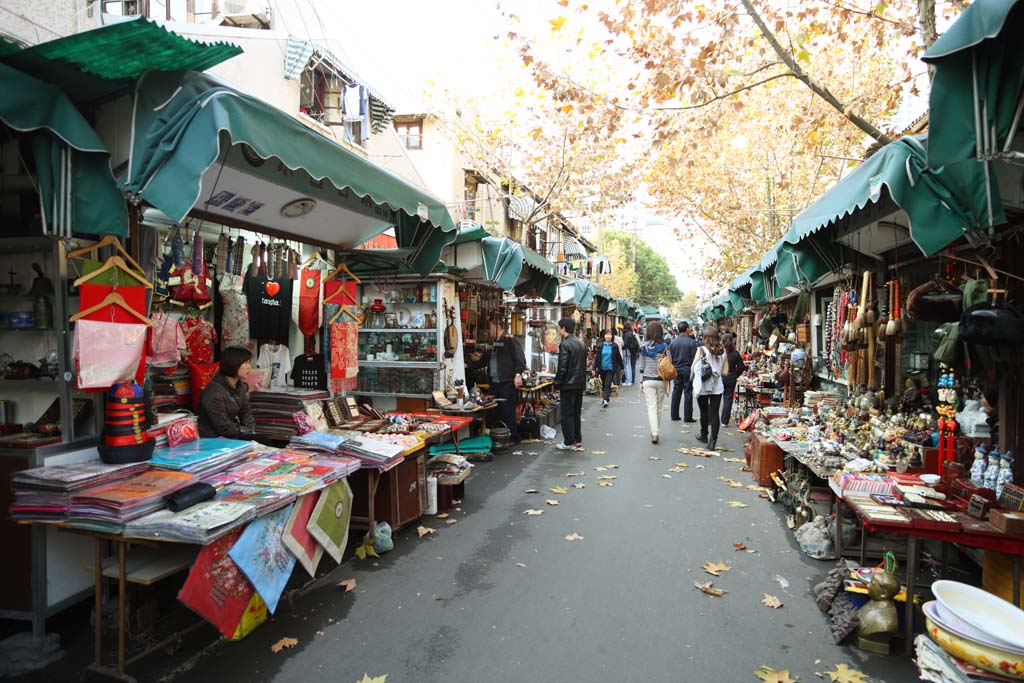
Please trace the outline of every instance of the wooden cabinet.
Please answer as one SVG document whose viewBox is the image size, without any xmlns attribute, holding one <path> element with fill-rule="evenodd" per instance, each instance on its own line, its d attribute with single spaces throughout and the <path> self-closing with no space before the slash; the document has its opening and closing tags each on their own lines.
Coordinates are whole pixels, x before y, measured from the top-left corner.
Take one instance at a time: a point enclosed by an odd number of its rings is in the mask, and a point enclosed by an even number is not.
<svg viewBox="0 0 1024 683">
<path fill-rule="evenodd" d="M 750 437 L 751 454 L 750 461 L 750 469 L 759 486 L 768 486 L 772 483 L 769 475 L 783 467 L 783 451 L 769 438 L 752 433 Z"/>
<path fill-rule="evenodd" d="M 426 506 L 426 483 L 425 450 L 419 453 L 408 457 L 394 469 L 379 475 L 379 481 L 373 499 L 373 518 L 375 522 L 387 522 L 394 531 L 419 518 Z M 364 469 L 353 473 L 349 479 L 354 493 L 353 508 L 353 526 L 357 526 L 367 518 L 369 502 L 366 492 L 371 472 Z"/>
</svg>

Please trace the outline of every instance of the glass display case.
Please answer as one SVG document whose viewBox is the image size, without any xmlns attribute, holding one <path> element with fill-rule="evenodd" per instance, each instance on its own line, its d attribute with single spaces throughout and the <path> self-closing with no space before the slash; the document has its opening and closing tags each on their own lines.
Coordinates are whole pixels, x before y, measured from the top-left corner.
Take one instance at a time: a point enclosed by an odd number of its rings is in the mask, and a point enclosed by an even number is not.
<svg viewBox="0 0 1024 683">
<path fill-rule="evenodd" d="M 365 282 L 357 294 L 366 314 L 359 335 L 358 349 L 359 371 L 357 388 L 353 393 L 358 395 L 430 398 L 432 391 L 438 387 L 438 378 L 444 352 L 444 329 L 447 323 L 439 296 L 439 281 L 430 279 L 399 279 L 386 282 Z"/>
</svg>

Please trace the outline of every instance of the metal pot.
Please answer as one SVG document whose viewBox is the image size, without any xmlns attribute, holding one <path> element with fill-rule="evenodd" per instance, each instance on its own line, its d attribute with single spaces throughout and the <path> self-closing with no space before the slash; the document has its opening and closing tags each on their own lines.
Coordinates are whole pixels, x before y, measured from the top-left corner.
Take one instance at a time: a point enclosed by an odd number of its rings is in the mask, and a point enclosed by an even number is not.
<svg viewBox="0 0 1024 683">
<path fill-rule="evenodd" d="M 492 439 L 492 453 L 503 453 L 509 450 L 511 441 L 511 431 L 505 426 L 495 427 L 490 430 L 490 434 Z"/>
</svg>

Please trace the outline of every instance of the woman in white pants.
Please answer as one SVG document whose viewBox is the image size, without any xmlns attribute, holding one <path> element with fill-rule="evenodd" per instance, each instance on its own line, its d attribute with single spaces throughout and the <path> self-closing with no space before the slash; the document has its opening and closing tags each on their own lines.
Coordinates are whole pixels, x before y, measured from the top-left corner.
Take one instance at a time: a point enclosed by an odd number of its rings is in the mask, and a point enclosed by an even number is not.
<svg viewBox="0 0 1024 683">
<path fill-rule="evenodd" d="M 645 396 L 651 433 L 651 443 L 655 444 L 659 443 L 659 438 L 662 408 L 666 393 L 666 383 L 661 378 L 658 372 L 658 361 L 666 353 L 667 345 L 663 339 L 664 333 L 661 323 L 654 321 L 647 324 L 645 341 L 640 350 L 637 374 L 640 380 L 640 391 Z"/>
</svg>

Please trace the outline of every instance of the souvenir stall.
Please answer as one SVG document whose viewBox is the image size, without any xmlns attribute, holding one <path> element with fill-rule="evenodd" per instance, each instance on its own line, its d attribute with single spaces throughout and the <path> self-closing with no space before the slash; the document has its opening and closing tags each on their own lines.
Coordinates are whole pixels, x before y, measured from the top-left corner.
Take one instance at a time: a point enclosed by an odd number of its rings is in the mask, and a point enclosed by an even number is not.
<svg viewBox="0 0 1024 683">
<path fill-rule="evenodd" d="M 573 319 L 577 325 L 576 335 L 584 342 L 588 349 L 592 347 L 597 334 L 596 328 L 597 324 L 593 312 L 595 305 L 595 291 L 593 283 L 587 280 L 577 279 L 566 282 L 562 282 L 559 287 L 558 300 L 561 305 L 561 317 L 568 317 Z"/>
<path fill-rule="evenodd" d="M 417 355 L 440 347 L 458 315 L 443 303 L 456 299 L 454 282 L 411 277 L 400 292 L 411 317 L 398 328 L 428 341 L 395 350 L 388 339 L 361 340 L 360 325 L 379 311 L 361 303 L 379 283 L 357 277 L 347 264 L 377 258 L 376 273 L 386 264 L 413 273 L 429 272 L 452 235 L 452 222 L 442 203 L 299 124 L 292 117 L 197 73 L 148 72 L 136 86 L 131 160 L 122 182 L 136 204 L 129 209 L 132 241 L 68 239 L 71 233 L 128 233 L 125 205 L 110 175 L 111 203 L 101 221 L 81 212 L 103 208 L 103 188 L 69 173 L 60 177 L 94 193 L 93 203 L 74 203 L 71 185 L 36 205 L 54 208 L 66 227 L 44 221 L 46 237 L 6 241 L 0 258 L 12 273 L 0 336 L 10 334 L 18 356 L 5 364 L 6 382 L 18 382 L 18 404 L 5 400 L 5 435 L 16 436 L 0 453 L 19 452 L 7 505 L 13 522 L 4 531 L 30 543 L 6 585 L 26 584 L 10 605 L 31 617 L 41 638 L 46 615 L 93 592 L 96 597 L 96 672 L 123 676 L 127 660 L 146 653 L 151 624 L 125 623 L 128 586 L 141 606 L 151 597 L 143 587 L 157 580 L 185 580 L 178 598 L 232 639 L 242 637 L 273 612 L 296 563 L 313 576 L 324 551 L 341 562 L 351 517 L 370 531 L 363 551 L 388 549 L 391 532 L 428 509 L 427 447 L 455 439 L 468 420 L 412 411 L 386 414 L 355 402 L 361 351 L 381 362 L 428 363 Z M 204 386 L 218 376 L 220 356 L 234 346 L 252 353 L 250 407 L 222 417 L 207 413 L 222 439 L 198 438 L 197 411 Z M 105 578 L 114 578 L 119 612 L 116 656 L 108 657 L 103 647 Z M 399 247 L 384 256 L 348 248 L 389 230 Z M 450 483 L 464 480 L 469 464 L 456 452 L 437 470 Z M 39 217 L 5 197 L 5 210 L 38 234 Z M 56 536 L 61 569 L 75 568 L 71 582 L 44 570 Z M 78 161 L 106 154 L 98 139 L 81 143 Z M 273 575 L 255 570 L 256 553 L 272 555 Z M 232 574 L 212 576 L 206 568 L 229 557 Z M 210 602 L 230 587 L 230 605 Z M 59 139 L 76 141 L 74 130 Z"/>
</svg>

